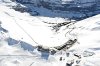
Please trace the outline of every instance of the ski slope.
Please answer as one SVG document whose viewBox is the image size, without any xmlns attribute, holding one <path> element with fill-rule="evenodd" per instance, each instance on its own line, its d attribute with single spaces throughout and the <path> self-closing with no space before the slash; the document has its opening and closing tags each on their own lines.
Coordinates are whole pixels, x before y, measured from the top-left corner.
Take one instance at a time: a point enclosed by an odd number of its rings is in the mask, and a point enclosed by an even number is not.
<svg viewBox="0 0 100 66">
<path fill-rule="evenodd" d="M 50 25 L 42 22 L 45 21 L 50 20 L 47 22 L 51 22 L 51 21 L 55 23 L 55 21 L 58 22 L 65 22 L 66 20 L 60 18 L 59 20 L 59 18 L 55 18 L 54 20 L 54 18 L 38 17 L 33 17 L 31 16 L 27 13 L 22 14 L 19 12 L 12 10 L 14 9 L 9 9 L 9 8 L 4 6 L 0 6 L 1 7 L 0 10 L 1 10 L 0 13 L 1 14 L 0 18 L 3 25 L 2 26 L 9 31 L 10 38 L 11 37 L 15 39 L 24 41 L 34 46 L 38 45 L 42 45 L 51 47 L 63 44 L 64 43 L 68 40 L 63 33 L 67 32 L 65 31 L 58 33 L 54 33 L 56 32 L 52 31 L 52 28 L 48 26 L 52 26 Z M 62 35 L 62 39 L 61 37 Z"/>
<path fill-rule="evenodd" d="M 99 37 L 100 31 L 100 14 L 97 15 L 83 20 L 77 22 L 73 25 L 72 25 L 68 28 L 66 28 L 66 26 L 61 27 L 61 29 L 57 32 L 53 31 L 51 27 L 49 27 L 53 25 L 51 24 L 45 23 L 43 22 L 56 23 L 60 23 L 68 21 L 62 18 L 57 17 L 53 18 L 40 16 L 31 16 L 27 13 L 21 13 L 12 9 L 4 4 L 0 4 L 0 22 L 2 22 L 1 26 L 9 32 L 9 36 L 14 39 L 17 40 L 23 41 L 33 46 L 42 45 L 48 47 L 60 46 L 60 45 L 64 44 L 67 40 L 76 38 L 78 41 L 75 45 L 65 52 L 66 51 L 61 51 L 57 53 L 54 55 L 49 55 L 48 60 L 46 60 L 41 57 L 41 53 L 36 50 L 30 52 L 21 48 L 20 45 L 16 45 L 16 44 L 12 46 L 8 45 L 7 41 L 0 41 L 0 66 L 41 66 L 39 65 L 44 66 L 62 66 L 60 65 L 66 66 L 66 63 L 69 63 L 73 61 L 75 63 L 71 66 L 77 66 L 75 65 L 84 66 L 100 66 L 100 43 L 100 35 Z M 74 54 L 77 54 L 81 56 L 81 59 L 78 59 L 80 58 L 74 56 Z M 68 57 L 66 57 L 66 52 L 70 53 L 70 56 Z M 78 64 L 76 63 L 77 59 L 79 62 L 79 60 L 82 61 Z M 61 56 L 63 59 L 62 61 L 58 60 L 60 59 Z M 69 32 L 71 33 L 68 33 Z"/>
</svg>

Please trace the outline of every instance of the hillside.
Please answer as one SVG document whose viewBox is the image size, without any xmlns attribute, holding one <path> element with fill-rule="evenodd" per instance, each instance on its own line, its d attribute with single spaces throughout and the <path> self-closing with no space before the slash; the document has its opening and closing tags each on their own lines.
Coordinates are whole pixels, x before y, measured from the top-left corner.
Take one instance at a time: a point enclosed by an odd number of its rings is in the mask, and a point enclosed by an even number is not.
<svg viewBox="0 0 100 66">
<path fill-rule="evenodd" d="M 98 10 L 94 12 L 95 13 L 93 16 L 93 11 L 89 12 L 90 13 L 92 12 L 92 16 L 86 17 L 78 20 L 75 17 L 78 17 L 82 15 L 84 16 L 84 14 L 83 13 L 79 13 L 77 14 L 69 11 L 68 13 L 65 11 L 53 11 L 49 9 L 42 7 L 38 7 L 31 4 L 27 4 L 27 5 L 21 3 L 15 2 L 13 2 L 9 0 L 0 0 L 0 66 L 43 66 L 62 66 L 60 65 L 67 66 L 69 65 L 74 66 L 100 66 L 100 44 L 99 46 L 100 40 L 100 36 L 99 38 L 100 30 L 100 17 L 99 10 Z M 57 51 L 53 54 L 52 53 L 53 51 Z M 69 18 L 73 16 L 74 16 L 74 18 Z M 76 41 L 73 43 L 74 40 L 78 40 Z M 99 9 L 99 7 L 96 8 Z M 70 45 L 71 43 L 71 47 Z M 59 48 L 60 46 L 60 50 Z"/>
</svg>

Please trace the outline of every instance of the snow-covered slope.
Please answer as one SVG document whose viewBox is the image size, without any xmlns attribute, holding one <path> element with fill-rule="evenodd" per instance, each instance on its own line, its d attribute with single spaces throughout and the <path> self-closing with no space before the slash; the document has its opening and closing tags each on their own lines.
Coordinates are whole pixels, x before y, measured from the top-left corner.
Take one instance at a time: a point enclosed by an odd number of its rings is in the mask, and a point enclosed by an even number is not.
<svg viewBox="0 0 100 66">
<path fill-rule="evenodd" d="M 5 3 L 1 4 L 0 5 L 0 22 L 2 22 L 1 26 L 0 27 L 0 66 L 41 66 L 62 66 L 60 65 L 66 66 L 66 64 L 72 64 L 72 66 L 80 65 L 81 66 L 100 66 L 100 43 L 100 36 L 99 38 L 100 30 L 100 14 L 97 15 L 83 20 L 79 21 L 74 24 L 75 23 L 70 23 L 69 25 L 71 26 L 65 25 L 60 27 L 56 24 L 61 24 L 64 22 L 69 22 L 69 20 L 63 18 L 57 17 L 54 18 L 41 16 L 32 16 L 28 13 L 26 12 L 22 13 L 18 11 L 16 11 L 7 5 L 9 5 L 9 4 Z M 68 50 L 64 51 L 63 50 L 58 52 L 54 55 L 51 55 L 49 54 L 48 59 L 47 56 L 48 54 L 44 53 L 44 54 L 38 51 L 36 50 L 38 49 L 31 50 L 31 52 L 22 48 L 21 45 L 21 44 L 25 42 L 32 46 L 30 47 L 41 45 L 48 47 L 52 47 L 59 46 L 63 44 L 70 39 L 75 39 L 79 40 Z M 9 37 L 13 39 L 18 41 L 17 43 L 12 41 L 11 43 L 16 43 L 10 46 L 8 39 Z M 3 33 L 1 27 L 7 30 L 7 33 Z M 53 31 L 53 27 L 56 26 L 59 28 L 57 32 L 55 28 Z M 10 6 L 15 5 L 17 4 L 15 3 L 10 3 L 10 4 Z M 23 46 L 26 48 L 28 45 Z M 50 15 L 52 14 L 50 11 Z M 45 60 L 45 56 L 46 58 L 47 60 Z"/>
<path fill-rule="evenodd" d="M 40 17 L 33 17 L 31 16 L 27 13 L 22 14 L 22 13 L 12 10 L 14 9 L 9 9 L 9 8 L 4 6 L 0 6 L 1 7 L 0 10 L 1 8 L 0 14 L 1 14 L 0 18 L 2 23 L 2 26 L 8 30 L 10 35 L 10 37 L 15 38 L 13 39 L 21 40 L 33 45 L 34 46 L 38 44 L 42 45 L 47 46 L 49 45 L 50 47 L 55 46 L 62 44 L 68 40 L 65 36 L 63 32 L 57 33 L 53 31 L 52 32 L 52 28 L 48 26 L 53 26 L 48 24 L 42 22 L 42 21 L 47 22 L 55 23 L 55 22 L 59 23 L 57 22 L 63 22 L 67 21 L 62 18 L 56 18 Z M 6 21 L 5 19 L 6 17 Z M 61 37 L 62 35 L 62 39 Z M 12 27 L 14 28 L 11 28 Z"/>
</svg>

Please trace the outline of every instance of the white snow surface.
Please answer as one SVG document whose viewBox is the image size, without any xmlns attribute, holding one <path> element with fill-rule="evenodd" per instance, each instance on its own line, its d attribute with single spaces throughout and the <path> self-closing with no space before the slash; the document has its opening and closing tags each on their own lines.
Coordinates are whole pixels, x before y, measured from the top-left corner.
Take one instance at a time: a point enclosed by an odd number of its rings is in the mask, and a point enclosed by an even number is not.
<svg viewBox="0 0 100 66">
<path fill-rule="evenodd" d="M 58 53 L 55 55 L 50 55 L 48 59 L 49 60 L 45 60 L 40 57 L 40 54 L 37 54 L 37 56 L 28 52 L 28 51 L 23 50 L 21 47 L 14 45 L 16 46 L 9 46 L 7 42 L 5 41 L 0 41 L 0 66 L 52 66 L 66 66 L 66 62 L 75 59 L 73 60 L 77 60 L 77 58 L 73 56 L 73 53 L 77 53 L 82 55 L 82 57 L 81 61 L 80 66 L 100 66 L 100 43 L 100 35 L 99 37 L 100 31 L 100 14 L 97 15 L 83 20 L 78 22 L 68 28 L 73 28 L 73 30 L 71 29 L 66 28 L 66 26 L 64 26 L 57 32 L 52 31 L 51 29 L 52 28 L 47 26 L 53 26 L 50 24 L 45 23 L 42 21 L 46 21 L 54 23 L 61 23 L 67 21 L 62 18 L 57 17 L 55 18 L 46 17 L 40 16 L 31 16 L 27 13 L 21 13 L 12 9 L 11 9 L 5 5 L 4 4 L 0 4 L 0 20 L 2 23 L 2 27 L 9 31 L 9 36 L 14 39 L 19 40 L 26 42 L 31 45 L 34 46 L 41 45 L 45 46 L 50 47 L 58 46 L 63 44 L 70 39 L 77 38 L 78 40 L 78 41 L 74 46 L 70 48 L 67 52 L 71 52 L 72 54 L 72 56 L 68 57 L 67 58 L 65 52 L 62 51 L 62 54 Z M 87 57 L 83 57 L 82 53 L 84 52 L 85 51 L 93 52 L 94 54 L 93 56 Z M 59 61 L 59 57 L 62 57 L 66 60 L 60 61 Z M 70 34 L 65 34 L 69 31 L 71 31 Z M 38 53 L 37 50 L 36 52 Z M 35 52 L 34 50 L 33 52 Z M 74 64 L 73 66 L 75 66 Z"/>
<path fill-rule="evenodd" d="M 63 32 L 65 32 L 65 31 L 58 33 L 56 33 L 51 30 L 53 28 L 51 28 L 47 26 L 51 26 L 42 22 L 43 21 L 56 22 L 54 21 L 59 22 L 64 22 L 65 20 L 60 18 L 56 18 L 36 17 L 28 16 L 30 15 L 26 13 L 22 14 L 19 12 L 14 11 L 13 9 L 9 9 L 9 8 L 4 6 L 0 6 L 0 11 L 1 9 L 0 14 L 1 14 L 0 19 L 1 20 L 3 25 L 1 25 L 9 31 L 10 38 L 11 37 L 15 39 L 20 40 L 21 40 L 33 45 L 34 46 L 38 45 L 37 44 L 38 42 L 38 44 L 51 47 L 59 45 L 65 42 L 67 41 L 65 40 L 68 40 L 65 36 Z M 31 36 L 31 38 L 27 35 L 28 34 Z M 26 31 L 27 33 L 25 33 Z"/>
</svg>

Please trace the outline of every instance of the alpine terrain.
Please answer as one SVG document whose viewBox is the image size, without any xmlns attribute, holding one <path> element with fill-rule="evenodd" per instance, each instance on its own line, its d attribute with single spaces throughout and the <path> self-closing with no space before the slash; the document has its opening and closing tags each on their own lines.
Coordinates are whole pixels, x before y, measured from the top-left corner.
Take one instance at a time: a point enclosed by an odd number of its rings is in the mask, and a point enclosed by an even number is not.
<svg viewBox="0 0 100 66">
<path fill-rule="evenodd" d="M 100 19 L 100 1 L 98 0 L 0 0 L 0 66 L 100 66 Z"/>
</svg>

